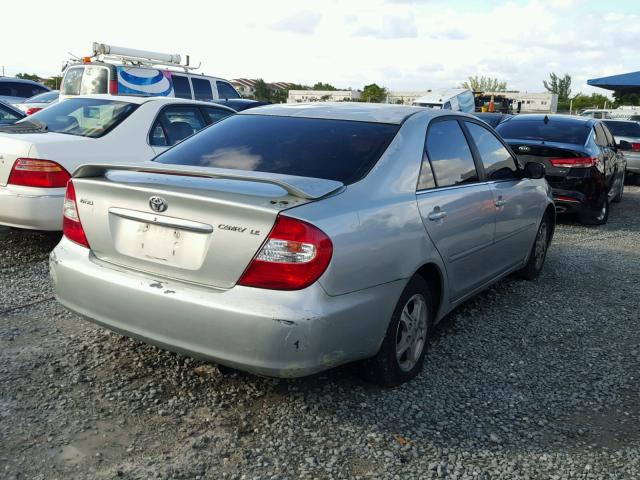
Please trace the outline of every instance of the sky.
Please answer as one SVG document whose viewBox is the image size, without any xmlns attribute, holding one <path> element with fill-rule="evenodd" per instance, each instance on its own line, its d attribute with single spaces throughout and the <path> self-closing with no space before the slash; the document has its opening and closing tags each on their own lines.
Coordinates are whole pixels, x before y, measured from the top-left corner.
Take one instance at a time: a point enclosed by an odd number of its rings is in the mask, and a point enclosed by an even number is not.
<svg viewBox="0 0 640 480">
<path fill-rule="evenodd" d="M 29 14 L 19 2 L 3 2 L 3 39 L 0 43 L 0 62 L 8 76 L 24 72 L 47 76 L 58 74 L 71 53 L 78 56 L 90 55 L 93 41 L 132 48 L 190 55 L 193 63 L 201 62 L 203 73 L 229 79 L 242 77 L 307 84 L 323 81 L 344 88 L 359 88 L 373 82 L 393 90 L 420 90 L 455 87 L 472 75 L 492 76 L 507 82 L 508 89 L 533 92 L 545 91 L 541 82 L 552 72 L 572 75 L 572 93 L 608 92 L 585 85 L 587 79 L 640 70 L 640 2 L 633 0 L 582 1 L 578 0 L 331 0 L 207 1 L 183 0 L 179 2 L 110 0 L 104 4 L 75 0 L 51 1 L 31 0 Z"/>
</svg>

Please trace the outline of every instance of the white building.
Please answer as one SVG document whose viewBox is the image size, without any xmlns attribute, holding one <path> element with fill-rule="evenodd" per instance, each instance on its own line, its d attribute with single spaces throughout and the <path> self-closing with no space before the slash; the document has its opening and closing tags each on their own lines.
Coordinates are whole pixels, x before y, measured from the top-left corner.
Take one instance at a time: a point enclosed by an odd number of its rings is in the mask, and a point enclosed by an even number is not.
<svg viewBox="0 0 640 480">
<path fill-rule="evenodd" d="M 517 113 L 518 101 L 520 104 L 522 113 L 556 113 L 558 98 L 556 94 L 546 92 L 542 93 L 514 92 L 484 92 L 484 95 L 491 96 L 489 95 L 502 96 L 512 100 L 513 111 Z M 417 91 L 401 91 L 389 90 L 386 103 L 411 105 L 416 99 L 430 94 L 433 90 Z"/>
<path fill-rule="evenodd" d="M 343 102 L 356 101 L 360 99 L 361 93 L 360 91 L 348 90 L 289 90 L 288 95 L 287 103 L 300 103 L 326 101 L 337 102 Z"/>
<path fill-rule="evenodd" d="M 517 92 L 484 92 L 484 95 L 490 96 L 491 95 L 502 96 L 512 100 L 512 107 L 514 113 L 518 111 L 518 103 L 520 103 L 520 113 L 557 113 L 558 95 L 549 92 L 539 93 Z"/>
</svg>

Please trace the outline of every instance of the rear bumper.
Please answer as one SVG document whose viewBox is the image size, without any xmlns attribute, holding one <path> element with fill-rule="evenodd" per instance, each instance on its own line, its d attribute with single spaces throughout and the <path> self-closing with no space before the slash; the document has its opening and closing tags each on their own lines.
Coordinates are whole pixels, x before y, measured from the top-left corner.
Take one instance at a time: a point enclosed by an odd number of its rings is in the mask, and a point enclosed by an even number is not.
<svg viewBox="0 0 640 480">
<path fill-rule="evenodd" d="M 586 214 L 591 214 L 600 210 L 602 205 L 603 200 L 608 193 L 604 178 L 601 174 L 580 177 L 569 177 L 564 181 L 550 183 L 557 213 Z"/>
<path fill-rule="evenodd" d="M 290 292 L 266 290 L 237 286 L 227 290 L 218 290 L 155 277 L 104 264 L 93 257 L 90 251 L 64 238 L 50 256 L 50 268 L 56 296 L 63 305 L 100 325 L 134 338 L 175 351 L 254 373 L 278 377 L 296 377 L 312 374 L 341 364 L 375 355 L 382 341 L 395 304 L 405 284 L 402 280 L 345 295 L 329 297 L 317 283 L 303 290 Z"/>
<path fill-rule="evenodd" d="M 65 190 L 64 188 L 46 189 L 7 185 L 0 188 L 0 225 L 28 229 L 54 231 L 62 231 L 62 212 Z"/>
<path fill-rule="evenodd" d="M 629 154 L 625 153 L 625 157 L 627 162 L 626 171 L 635 174 L 640 174 L 640 153 L 636 154 Z"/>
</svg>

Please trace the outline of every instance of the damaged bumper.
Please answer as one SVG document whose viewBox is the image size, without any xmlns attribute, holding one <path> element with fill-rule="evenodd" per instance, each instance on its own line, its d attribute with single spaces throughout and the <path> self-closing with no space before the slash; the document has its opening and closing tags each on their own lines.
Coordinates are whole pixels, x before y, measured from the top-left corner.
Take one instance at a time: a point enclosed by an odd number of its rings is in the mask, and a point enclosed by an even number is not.
<svg viewBox="0 0 640 480">
<path fill-rule="evenodd" d="M 375 355 L 382 341 L 396 301 L 405 283 L 399 281 L 335 297 L 328 296 L 318 283 L 300 291 L 276 291 L 237 286 L 227 290 L 219 290 L 160 278 L 119 268 L 99 261 L 86 249 L 64 238 L 50 256 L 50 268 L 56 296 L 63 305 L 98 324 L 123 334 L 177 352 L 258 374 L 279 377 L 297 377 L 312 374 L 341 364 Z"/>
<path fill-rule="evenodd" d="M 62 212 L 65 188 L 47 189 L 8 185 L 0 188 L 0 225 L 4 225 L 19 228 L 52 231 L 62 231 Z"/>
</svg>

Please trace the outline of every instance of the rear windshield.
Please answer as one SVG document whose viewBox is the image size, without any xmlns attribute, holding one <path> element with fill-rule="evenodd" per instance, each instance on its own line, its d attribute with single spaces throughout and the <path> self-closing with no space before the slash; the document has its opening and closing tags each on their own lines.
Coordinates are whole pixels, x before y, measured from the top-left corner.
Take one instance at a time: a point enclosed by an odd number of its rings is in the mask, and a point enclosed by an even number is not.
<svg viewBox="0 0 640 480">
<path fill-rule="evenodd" d="M 47 131 L 87 137 L 99 137 L 104 135 L 114 128 L 136 109 L 137 105 L 125 102 L 98 99 L 80 98 L 74 98 L 55 104 L 28 117 L 17 123 L 32 122 L 43 126 Z"/>
<path fill-rule="evenodd" d="M 50 91 L 33 96 L 25 100 L 25 103 L 50 103 L 53 101 L 58 99 L 59 93 L 56 91 Z"/>
<path fill-rule="evenodd" d="M 499 124 L 496 128 L 503 138 L 509 139 L 540 140 L 548 142 L 566 143 L 580 145 L 584 145 L 591 130 L 590 126 L 585 122 L 579 121 L 573 122 L 563 121 L 565 122 L 550 121 L 546 123 L 542 120 L 514 120 L 516 119 Z"/>
<path fill-rule="evenodd" d="M 381 156 L 399 129 L 400 125 L 339 120 L 316 119 L 262 115 L 237 115 L 228 117 L 197 134 L 157 157 L 156 161 L 162 163 L 224 168 L 275 173 L 336 180 L 349 185 L 363 177 Z"/>
<path fill-rule="evenodd" d="M 20 82 L 4 81 L 0 83 L 0 96 L 28 98 L 40 93 L 48 91 L 45 87 L 26 82 Z"/>
<path fill-rule="evenodd" d="M 640 124 L 635 122 L 620 122 L 604 121 L 605 124 L 614 136 L 629 137 L 640 137 Z"/>
</svg>

